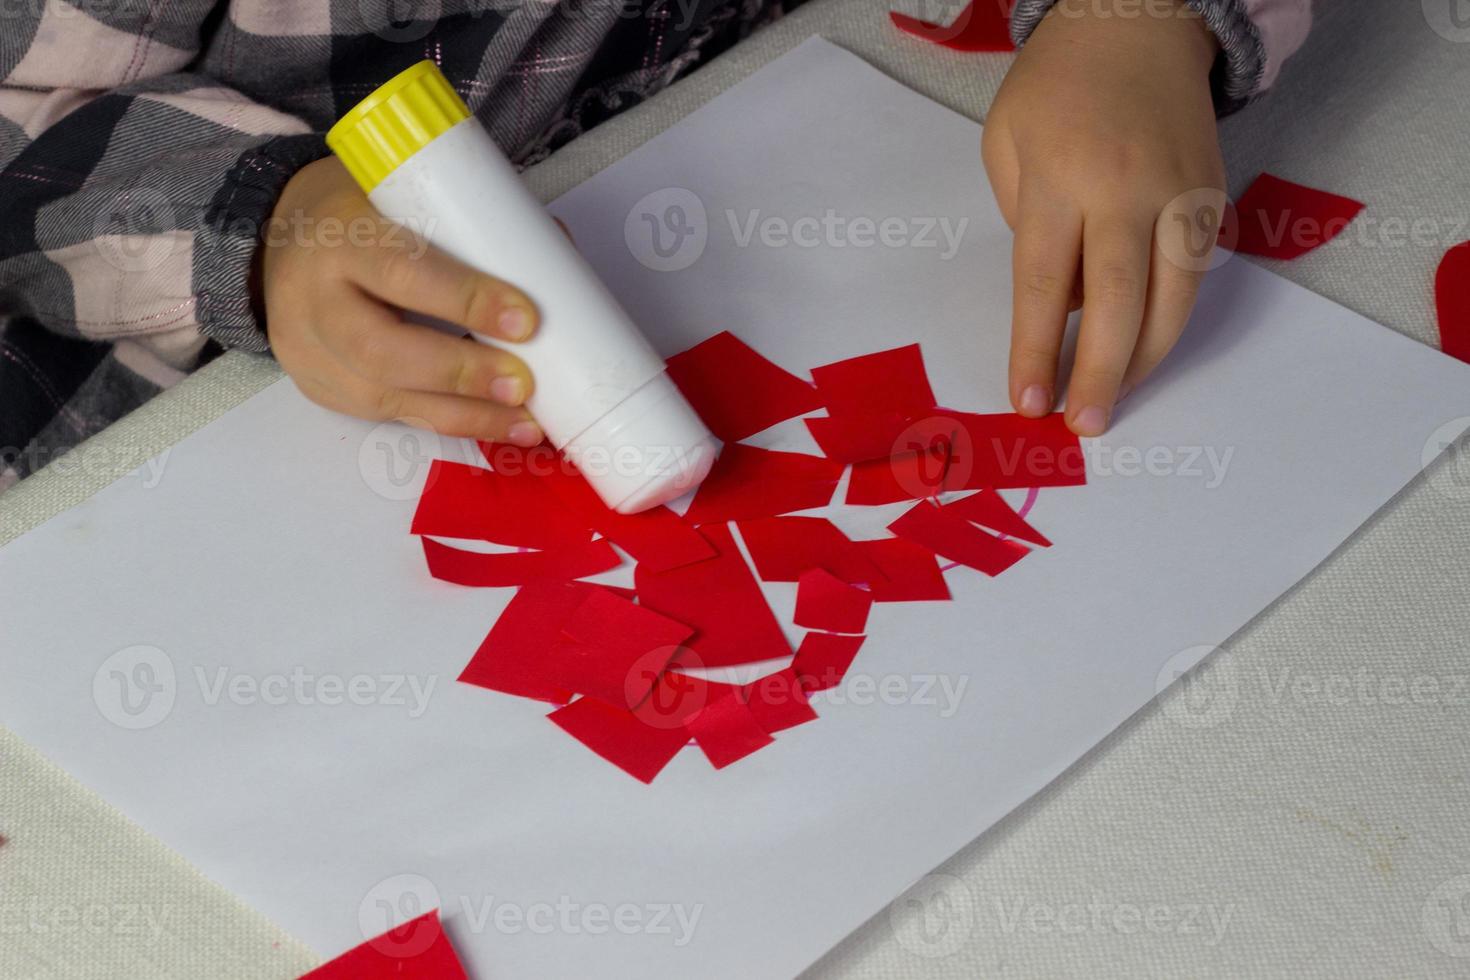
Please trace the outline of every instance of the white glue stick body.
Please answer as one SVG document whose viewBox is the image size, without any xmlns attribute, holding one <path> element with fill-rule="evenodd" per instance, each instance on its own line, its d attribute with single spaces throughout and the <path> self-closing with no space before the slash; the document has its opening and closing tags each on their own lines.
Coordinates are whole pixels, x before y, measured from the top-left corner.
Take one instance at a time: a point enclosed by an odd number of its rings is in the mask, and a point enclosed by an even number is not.
<svg viewBox="0 0 1470 980">
<path fill-rule="evenodd" d="M 526 405 L 555 447 L 564 451 L 607 505 L 622 513 L 635 513 L 676 498 L 698 484 L 709 472 L 719 445 L 668 376 L 664 364 L 602 282 L 518 175 L 432 62 L 423 61 L 396 76 L 344 116 L 328 133 L 327 141 L 384 217 L 403 225 L 470 266 L 517 286 L 537 304 L 540 329 L 524 344 L 501 343 L 476 334 L 477 339 L 521 356 L 533 375 L 534 391 Z"/>
</svg>

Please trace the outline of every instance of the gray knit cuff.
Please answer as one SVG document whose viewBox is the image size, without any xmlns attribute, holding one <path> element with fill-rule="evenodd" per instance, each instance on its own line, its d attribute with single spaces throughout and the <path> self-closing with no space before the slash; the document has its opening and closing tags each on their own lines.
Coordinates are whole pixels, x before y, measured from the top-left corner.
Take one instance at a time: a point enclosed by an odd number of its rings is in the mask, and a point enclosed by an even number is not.
<svg viewBox="0 0 1470 980">
<path fill-rule="evenodd" d="M 1217 114 L 1223 116 L 1239 109 L 1258 95 L 1265 67 L 1265 48 L 1257 28 L 1247 12 L 1243 0 L 1184 0 L 1190 7 L 1199 13 L 1220 44 L 1221 51 L 1211 74 L 1212 91 Z M 1022 46 L 1041 20 L 1057 2 L 1072 3 L 1080 0 L 1016 0 L 1010 22 L 1011 37 L 1018 48 Z"/>
</svg>

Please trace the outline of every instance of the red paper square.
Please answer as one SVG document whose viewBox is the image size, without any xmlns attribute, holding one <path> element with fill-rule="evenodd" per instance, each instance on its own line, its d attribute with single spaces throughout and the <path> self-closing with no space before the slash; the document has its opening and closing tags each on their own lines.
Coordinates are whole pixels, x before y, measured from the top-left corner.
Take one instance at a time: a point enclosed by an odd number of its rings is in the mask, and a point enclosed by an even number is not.
<svg viewBox="0 0 1470 980">
<path fill-rule="evenodd" d="M 689 736 L 684 727 L 664 727 L 648 723 L 632 711 L 613 707 L 596 698 L 583 697 L 547 715 L 549 719 L 601 757 L 643 782 L 649 784 L 688 742 Z"/>
<path fill-rule="evenodd" d="M 727 442 L 738 441 L 784 420 L 816 410 L 822 404 L 813 386 L 779 367 L 726 331 L 715 335 L 695 346 L 668 359 L 668 373 L 715 436 Z"/>
<path fill-rule="evenodd" d="M 921 501 L 888 526 L 890 531 L 951 560 L 993 576 L 998 575 L 1029 553 L 1028 549 L 1012 540 L 1003 540 L 944 510 L 927 501 Z"/>
<path fill-rule="evenodd" d="M 1222 244 L 1238 253 L 1281 259 L 1294 259 L 1320 246 L 1338 235 L 1364 206 L 1362 202 L 1261 173 L 1236 203 L 1237 234 L 1232 243 L 1229 224 L 1222 231 Z"/>
<path fill-rule="evenodd" d="M 616 707 L 631 708 L 643 702 L 693 630 L 688 626 L 601 589 L 593 589 L 565 622 L 558 638 L 544 656 L 544 675 L 551 683 L 604 701 Z"/>
<path fill-rule="evenodd" d="M 915 344 L 847 359 L 813 369 L 812 374 L 819 394 L 833 416 L 842 415 L 864 416 L 890 413 L 907 418 L 922 414 L 935 405 L 935 399 L 924 368 L 920 346 Z"/>
<path fill-rule="evenodd" d="M 545 658 L 573 613 L 597 587 L 588 583 L 548 581 L 523 585 L 517 592 L 488 633 L 458 679 L 462 682 L 514 695 L 563 704 L 572 699 L 574 691 L 554 682 L 547 677 L 544 667 Z"/>
<path fill-rule="evenodd" d="M 812 569 L 802 574 L 799 581 L 794 620 L 797 625 L 813 629 L 844 633 L 860 633 L 864 630 L 873 599 L 871 593 L 847 584 L 823 569 Z"/>
<path fill-rule="evenodd" d="M 760 725 L 744 700 L 732 693 L 716 700 L 708 705 L 691 719 L 687 728 L 715 769 L 721 769 L 772 743 L 773 739 Z"/>
<path fill-rule="evenodd" d="M 799 646 L 791 667 L 806 691 L 824 690 L 836 686 L 846 674 L 865 640 L 864 636 L 851 636 L 820 632 L 808 632 Z"/>
<path fill-rule="evenodd" d="M 700 529 L 719 557 L 658 572 L 634 566 L 636 589 L 642 605 L 695 628 L 696 634 L 687 644 L 691 652 L 680 659 L 685 666 L 728 666 L 790 655 L 790 647 L 759 586 L 736 545 L 728 526 L 710 525 Z"/>
<path fill-rule="evenodd" d="M 1001 52 L 1015 50 L 1009 31 L 1009 11 L 1012 4 L 996 0 L 973 0 L 950 25 L 941 25 L 924 21 L 896 11 L 889 11 L 890 20 L 900 31 L 953 50 L 964 52 Z"/>
<path fill-rule="evenodd" d="M 473 466 L 437 459 L 433 461 L 410 528 L 412 534 L 486 540 L 513 547 L 552 549 L 587 543 L 592 538 L 590 526 L 547 493 L 537 477 L 524 474 L 508 475 Z"/>
<path fill-rule="evenodd" d="M 1435 293 L 1439 334 L 1442 352 L 1470 364 L 1470 242 L 1464 242 L 1448 250 L 1438 266 L 1435 277 Z"/>
<path fill-rule="evenodd" d="M 824 568 L 843 581 L 853 584 L 870 584 L 884 576 L 856 543 L 849 539 L 830 521 L 824 518 L 804 516 L 778 516 L 738 522 L 737 527 L 760 578 L 768 582 L 795 582 L 806 570 Z"/>
<path fill-rule="evenodd" d="M 690 523 L 698 525 L 717 522 L 758 518 L 825 506 L 829 503 L 844 468 L 841 463 L 810 455 L 768 450 L 737 443 L 726 444 L 709 475 L 699 488 L 684 518 Z"/>
<path fill-rule="evenodd" d="M 814 720 L 819 717 L 809 704 L 806 693 L 799 678 L 793 669 L 789 667 L 765 676 L 740 687 L 739 693 L 763 730 L 771 734 Z"/>
<path fill-rule="evenodd" d="M 397 926 L 303 975 L 299 980 L 468 980 L 464 968 L 443 930 L 437 909 Z"/>
<path fill-rule="evenodd" d="M 857 541 L 864 554 L 882 570 L 884 578 L 869 585 L 875 602 L 901 602 L 952 599 L 933 551 L 927 548 L 904 539 L 896 538 Z"/>
</svg>

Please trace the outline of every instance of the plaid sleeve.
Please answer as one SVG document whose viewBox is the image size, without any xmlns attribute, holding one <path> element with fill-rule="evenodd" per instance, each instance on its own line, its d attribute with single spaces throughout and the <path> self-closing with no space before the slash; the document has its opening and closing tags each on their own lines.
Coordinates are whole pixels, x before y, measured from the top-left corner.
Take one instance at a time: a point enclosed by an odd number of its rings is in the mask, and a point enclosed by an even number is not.
<svg viewBox="0 0 1470 980">
<path fill-rule="evenodd" d="M 0 308 L 38 321 L 54 332 L 91 340 L 133 340 L 173 367 L 191 368 L 208 338 L 253 350 L 266 349 L 261 317 L 252 305 L 250 276 L 259 233 L 285 183 L 300 167 L 326 153 L 320 136 L 302 119 L 265 106 L 205 75 L 188 72 L 215 4 L 212 0 L 180 0 L 168 4 L 74 5 L 63 0 L 41 0 L 12 10 L 0 43 L 0 296 Z"/>
</svg>

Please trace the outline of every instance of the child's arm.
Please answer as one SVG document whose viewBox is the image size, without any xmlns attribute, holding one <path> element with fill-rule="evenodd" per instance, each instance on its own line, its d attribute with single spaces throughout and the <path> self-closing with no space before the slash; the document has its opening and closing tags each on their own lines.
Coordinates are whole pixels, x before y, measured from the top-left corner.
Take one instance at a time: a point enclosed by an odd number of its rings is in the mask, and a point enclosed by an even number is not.
<svg viewBox="0 0 1470 980">
<path fill-rule="evenodd" d="M 1224 201 L 1224 172 L 1215 127 L 1215 108 L 1230 108 L 1257 93 L 1305 35 L 1307 0 L 1149 0 L 1121 4 L 1106 0 L 1020 0 L 1011 27 L 1024 44 L 986 119 L 983 152 L 993 191 L 1015 234 L 1013 327 L 1010 372 L 1010 399 L 1021 413 L 1034 416 L 1050 411 L 1057 399 L 1057 364 L 1067 313 L 1081 304 L 1082 319 L 1065 408 L 1070 426 L 1082 436 L 1104 432 L 1117 402 L 1145 377 L 1173 347 L 1189 315 Z"/>
</svg>

